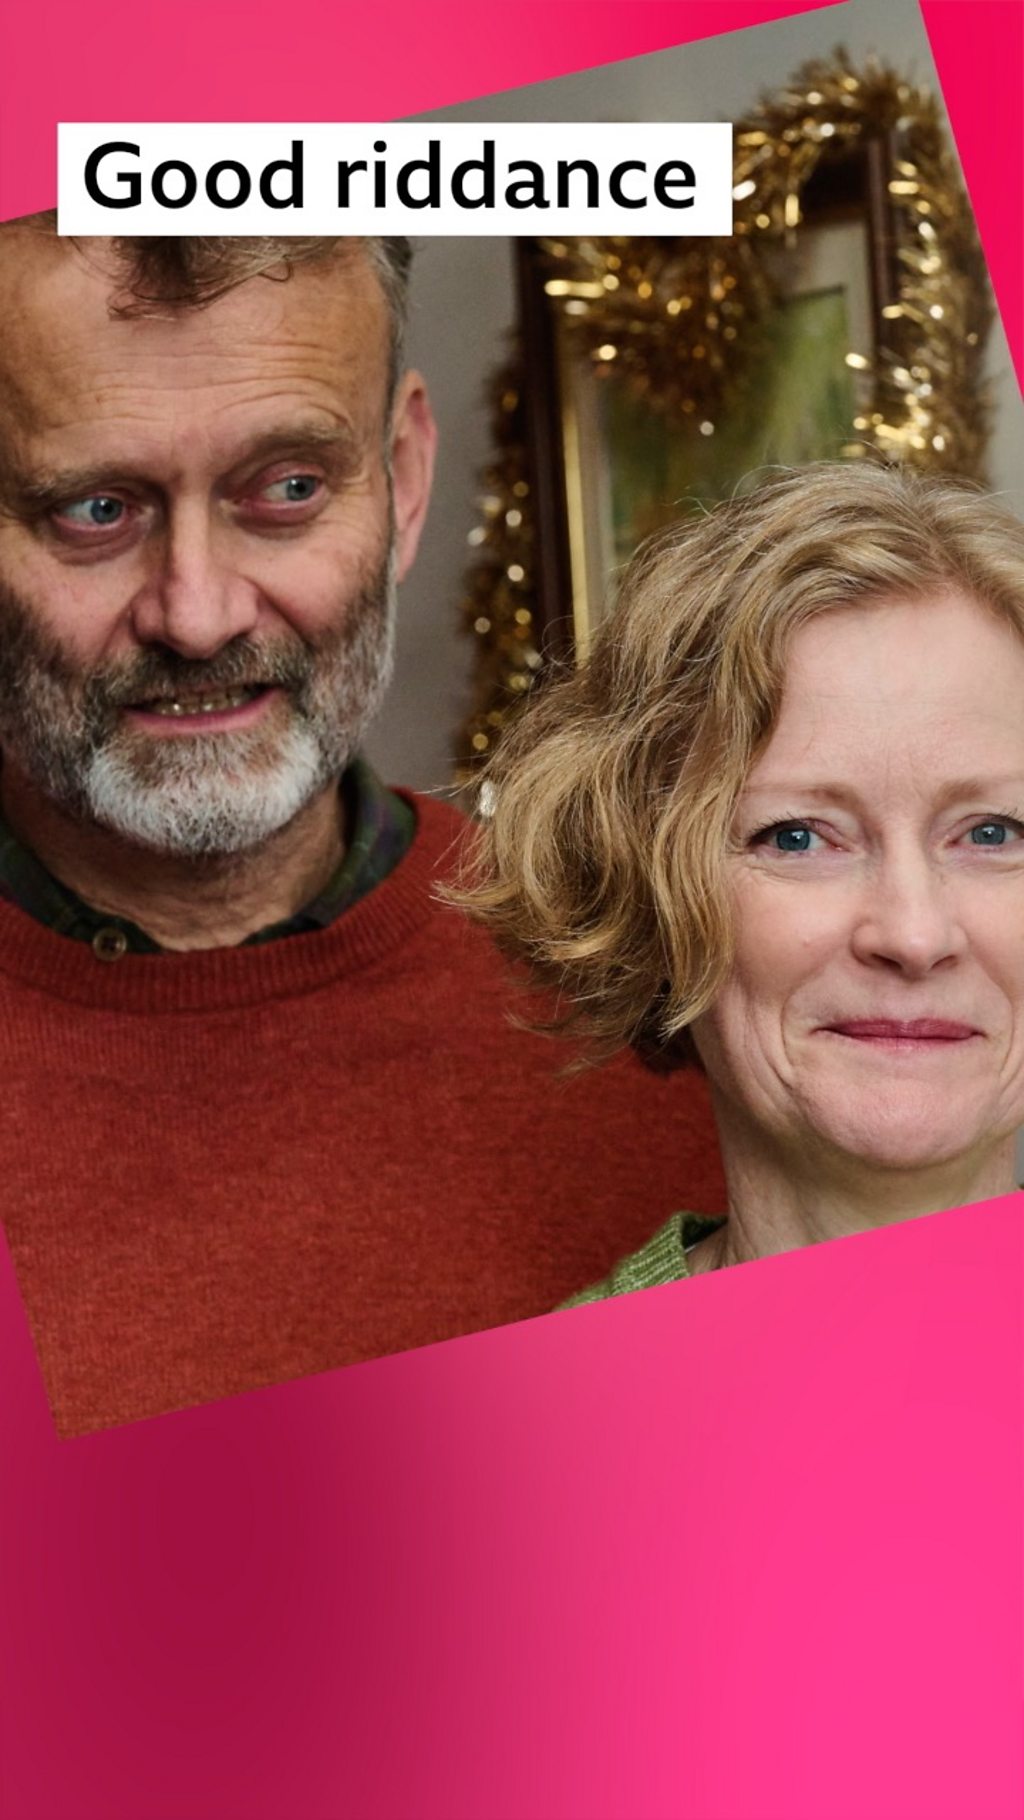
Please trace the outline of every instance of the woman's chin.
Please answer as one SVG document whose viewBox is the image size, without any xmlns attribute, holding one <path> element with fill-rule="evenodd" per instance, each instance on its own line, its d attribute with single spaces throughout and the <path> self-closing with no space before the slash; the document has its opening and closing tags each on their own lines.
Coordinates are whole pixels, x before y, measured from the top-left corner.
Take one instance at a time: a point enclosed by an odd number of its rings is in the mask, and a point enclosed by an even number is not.
<svg viewBox="0 0 1024 1820">
<path fill-rule="evenodd" d="M 863 1102 L 853 1095 L 842 1096 L 835 1102 L 804 1107 L 812 1132 L 825 1149 L 873 1169 L 923 1173 L 948 1167 L 952 1176 L 958 1173 L 956 1165 L 982 1164 L 988 1154 L 996 1155 L 1002 1145 L 992 1132 L 991 1108 L 965 1103 L 963 1098 L 951 1106 L 948 1096 L 892 1094 L 881 1090 Z"/>
<path fill-rule="evenodd" d="M 872 1137 L 840 1146 L 845 1156 L 876 1171 L 905 1175 L 950 1171 L 952 1205 L 958 1197 L 953 1185 L 960 1177 L 976 1146 L 952 1140 L 930 1142 L 913 1133 L 901 1138 L 898 1134 L 887 1134 L 884 1138 Z"/>
</svg>

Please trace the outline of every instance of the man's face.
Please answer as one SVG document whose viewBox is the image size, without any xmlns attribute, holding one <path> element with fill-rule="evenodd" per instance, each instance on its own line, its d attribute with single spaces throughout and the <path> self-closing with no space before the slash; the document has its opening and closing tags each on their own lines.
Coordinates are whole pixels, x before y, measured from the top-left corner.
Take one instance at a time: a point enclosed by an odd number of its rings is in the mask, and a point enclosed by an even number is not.
<svg viewBox="0 0 1024 1820">
<path fill-rule="evenodd" d="M 0 349 L 0 738 L 5 759 L 61 807 L 150 847 L 190 855 L 251 849 L 290 820 L 346 761 L 380 699 L 390 665 L 392 584 L 412 562 L 429 488 L 434 431 L 422 386 L 413 374 L 403 379 L 388 423 L 388 314 L 378 281 L 362 257 L 297 270 L 284 282 L 253 278 L 206 309 L 133 320 L 110 319 L 109 300 L 117 285 L 105 243 L 85 243 L 81 252 L 45 235 L 6 236 L 0 248 L 0 298 L 6 330 Z"/>
</svg>

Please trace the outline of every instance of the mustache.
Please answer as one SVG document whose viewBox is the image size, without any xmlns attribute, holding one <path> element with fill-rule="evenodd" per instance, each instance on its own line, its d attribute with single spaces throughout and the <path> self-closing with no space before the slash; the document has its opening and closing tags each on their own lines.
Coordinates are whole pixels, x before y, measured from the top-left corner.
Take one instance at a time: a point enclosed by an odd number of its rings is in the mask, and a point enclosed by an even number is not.
<svg viewBox="0 0 1024 1820">
<path fill-rule="evenodd" d="M 170 649 L 151 648 L 122 663 L 95 670 L 82 682 L 82 704 L 88 718 L 93 723 L 132 705 L 201 691 L 216 692 L 245 687 L 279 687 L 293 692 L 301 709 L 303 694 L 316 675 L 317 655 L 307 646 L 296 641 L 265 644 L 241 635 L 208 660 L 185 659 Z"/>
<path fill-rule="evenodd" d="M 329 613 L 295 626 L 278 616 L 198 658 L 161 639 L 79 659 L 47 621 L 45 594 L 38 604 L 17 594 L 0 575 L 0 751 L 69 816 L 117 830 L 132 842 L 190 855 L 236 852 L 261 840 L 299 807 L 348 762 L 380 702 L 390 674 L 393 628 L 394 554 L 387 543 L 350 590 L 340 586 Z M 124 710 L 193 694 L 217 695 L 239 689 L 279 691 L 284 704 L 273 740 L 238 733 L 225 750 L 201 732 L 154 744 L 126 721 Z M 270 796 L 258 787 L 266 773 Z"/>
</svg>

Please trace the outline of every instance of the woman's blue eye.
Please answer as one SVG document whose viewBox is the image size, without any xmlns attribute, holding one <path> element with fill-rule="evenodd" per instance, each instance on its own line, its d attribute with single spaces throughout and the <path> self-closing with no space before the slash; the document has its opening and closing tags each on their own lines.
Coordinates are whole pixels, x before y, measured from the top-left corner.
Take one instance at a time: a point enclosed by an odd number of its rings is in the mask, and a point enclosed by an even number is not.
<svg viewBox="0 0 1024 1820">
<path fill-rule="evenodd" d="M 126 508 L 124 502 L 116 497 L 105 495 L 95 495 L 73 502 L 61 510 L 60 516 L 71 523 L 97 528 L 110 528 L 119 524 Z"/>
<path fill-rule="evenodd" d="M 305 503 L 314 497 L 321 482 L 314 475 L 291 475 L 269 485 L 264 490 L 264 497 L 274 503 Z"/>
<path fill-rule="evenodd" d="M 1024 824 L 1010 818 L 999 817 L 986 820 L 973 826 L 969 831 L 969 839 L 972 845 L 990 848 L 1000 848 L 1012 842 L 1024 841 Z"/>
<path fill-rule="evenodd" d="M 820 838 L 810 828 L 803 824 L 781 824 L 766 832 L 766 839 L 774 850 L 783 853 L 804 853 L 813 850 L 812 843 Z"/>
</svg>

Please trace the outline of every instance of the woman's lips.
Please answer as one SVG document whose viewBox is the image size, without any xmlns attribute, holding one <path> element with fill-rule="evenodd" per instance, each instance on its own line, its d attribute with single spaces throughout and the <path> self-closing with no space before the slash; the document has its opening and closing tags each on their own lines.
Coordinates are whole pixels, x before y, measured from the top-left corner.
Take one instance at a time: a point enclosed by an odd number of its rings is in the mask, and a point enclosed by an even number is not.
<svg viewBox="0 0 1024 1820">
<path fill-rule="evenodd" d="M 945 1019 L 923 1018 L 908 1020 L 875 1019 L 844 1020 L 819 1027 L 823 1032 L 862 1042 L 892 1046 L 948 1045 L 962 1043 L 980 1035 L 978 1028 Z"/>
</svg>

